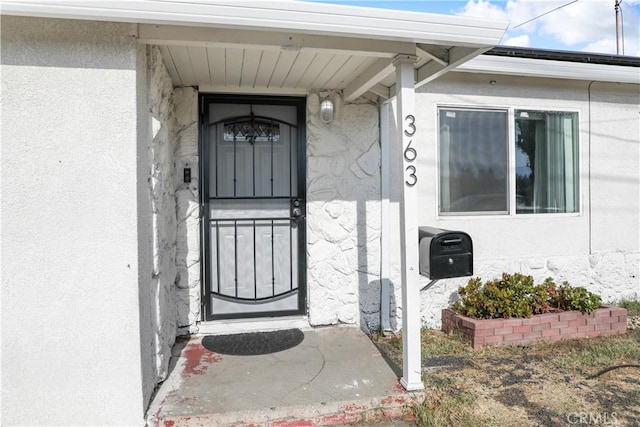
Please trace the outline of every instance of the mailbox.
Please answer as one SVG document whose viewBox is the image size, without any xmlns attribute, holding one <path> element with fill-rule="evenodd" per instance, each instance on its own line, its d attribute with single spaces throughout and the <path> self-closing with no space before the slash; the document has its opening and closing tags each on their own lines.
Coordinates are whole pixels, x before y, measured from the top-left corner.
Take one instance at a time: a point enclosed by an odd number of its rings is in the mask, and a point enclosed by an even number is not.
<svg viewBox="0 0 640 427">
<path fill-rule="evenodd" d="M 419 272 L 431 280 L 449 278 L 469 276 L 473 275 L 473 256 L 472 241 L 469 235 L 463 232 L 446 230 L 430 227 L 419 227 Z"/>
</svg>

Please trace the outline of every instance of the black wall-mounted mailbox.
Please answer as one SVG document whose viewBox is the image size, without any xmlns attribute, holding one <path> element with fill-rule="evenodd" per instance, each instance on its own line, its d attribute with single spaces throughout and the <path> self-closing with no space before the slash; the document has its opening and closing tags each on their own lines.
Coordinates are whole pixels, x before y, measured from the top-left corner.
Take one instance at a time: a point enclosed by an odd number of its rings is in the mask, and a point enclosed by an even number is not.
<svg viewBox="0 0 640 427">
<path fill-rule="evenodd" d="M 472 241 L 469 235 L 463 232 L 446 230 L 430 227 L 419 227 L 419 273 L 432 280 L 468 276 L 473 275 L 473 252 Z"/>
</svg>

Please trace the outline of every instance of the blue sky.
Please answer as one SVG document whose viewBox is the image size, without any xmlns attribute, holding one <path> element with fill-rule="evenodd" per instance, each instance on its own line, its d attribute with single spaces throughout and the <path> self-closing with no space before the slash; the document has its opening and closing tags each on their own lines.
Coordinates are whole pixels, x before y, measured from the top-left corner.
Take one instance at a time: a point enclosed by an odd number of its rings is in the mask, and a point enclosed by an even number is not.
<svg viewBox="0 0 640 427">
<path fill-rule="evenodd" d="M 453 0 L 445 1 L 423 0 L 406 1 L 396 0 L 320 0 L 321 2 L 368 7 L 403 10 L 507 20 L 511 22 L 511 26 L 501 43 L 503 45 L 601 53 L 616 54 L 615 23 L 615 0 L 578 0 L 572 3 L 573 0 L 507 0 L 503 1 L 485 0 Z M 622 0 L 621 7 L 624 20 L 624 54 L 634 56 L 640 56 L 640 0 Z M 518 25 L 563 5 L 565 6 L 517 28 Z"/>
</svg>

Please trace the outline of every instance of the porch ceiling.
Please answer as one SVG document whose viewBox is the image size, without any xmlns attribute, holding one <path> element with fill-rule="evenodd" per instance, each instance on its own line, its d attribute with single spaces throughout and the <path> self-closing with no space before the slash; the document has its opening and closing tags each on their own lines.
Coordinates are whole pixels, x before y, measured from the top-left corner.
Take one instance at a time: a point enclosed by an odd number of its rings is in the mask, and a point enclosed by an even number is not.
<svg viewBox="0 0 640 427">
<path fill-rule="evenodd" d="M 176 86 L 198 86 L 202 92 L 238 92 L 292 94 L 304 94 L 311 90 L 342 90 L 346 101 L 351 101 L 362 95 L 375 96 L 387 99 L 395 94 L 395 82 L 393 60 L 397 55 L 412 55 L 416 57 L 416 83 L 423 84 L 490 48 L 447 45 L 434 45 L 388 40 L 372 40 L 368 39 L 248 30 L 154 25 L 140 24 L 139 31 L 139 42 L 158 45 L 169 73 Z"/>
<path fill-rule="evenodd" d="M 378 58 L 370 56 L 337 52 L 327 52 L 285 47 L 273 49 L 254 47 L 202 46 L 172 45 L 162 44 L 160 49 L 169 72 L 176 85 L 197 86 L 204 90 L 261 90 L 269 92 L 277 91 L 297 93 L 303 93 L 310 89 L 345 89 L 355 76 L 360 75 L 374 64 Z"/>
</svg>

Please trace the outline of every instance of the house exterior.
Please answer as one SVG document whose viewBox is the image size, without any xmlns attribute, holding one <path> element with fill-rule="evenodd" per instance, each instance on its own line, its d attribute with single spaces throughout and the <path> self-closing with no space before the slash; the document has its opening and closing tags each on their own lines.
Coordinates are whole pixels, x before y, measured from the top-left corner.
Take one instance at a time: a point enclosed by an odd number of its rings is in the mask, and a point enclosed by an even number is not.
<svg viewBox="0 0 640 427">
<path fill-rule="evenodd" d="M 426 131 L 432 138 L 427 156 L 430 160 L 422 169 L 431 185 L 429 191 L 420 191 L 419 203 L 424 213 L 418 222 L 448 229 L 462 229 L 474 237 L 474 274 L 486 279 L 498 277 L 503 272 L 521 272 L 532 275 L 538 282 L 552 276 L 559 283 L 565 280 L 576 286 L 584 286 L 611 302 L 640 292 L 638 245 L 640 240 L 638 172 L 640 131 L 639 120 L 639 59 L 561 52 L 550 52 L 513 48 L 497 48 L 461 66 L 457 70 L 418 90 L 416 103 L 419 115 L 428 123 Z M 468 205 L 447 211 L 444 191 L 454 191 L 455 183 L 444 184 L 447 167 L 453 168 L 453 160 L 448 166 L 443 164 L 447 144 L 445 130 L 460 112 L 466 115 L 466 119 L 475 124 L 495 114 L 502 115 L 508 128 L 505 136 L 494 134 L 495 124 L 485 133 L 489 144 L 497 143 L 505 148 L 500 156 L 494 150 L 490 164 L 503 163 L 506 185 L 497 185 L 485 195 L 485 200 L 500 189 L 500 197 L 486 206 L 481 200 L 472 208 Z M 466 280 L 452 280 L 437 284 L 422 296 L 422 320 L 427 324 L 438 327 L 440 307 L 448 304 L 456 286 Z M 541 162 L 540 138 L 560 146 L 560 139 L 553 139 L 552 128 L 554 120 L 563 122 L 563 142 L 565 153 L 547 154 L 548 168 L 556 167 L 556 171 L 532 170 L 534 161 Z M 532 175 L 554 177 L 560 186 L 555 188 L 545 179 L 540 183 L 547 186 L 546 195 L 556 194 L 562 202 L 553 202 L 541 195 L 544 207 L 534 201 L 537 184 L 522 183 Z M 468 162 L 466 167 L 472 170 L 487 160 L 475 151 L 473 160 L 458 152 L 457 162 Z M 534 133 L 535 153 L 524 154 L 525 141 L 517 141 L 526 130 Z M 546 138 L 540 134 L 541 121 L 546 121 Z M 499 202 L 501 212 L 486 210 L 498 208 L 493 202 Z"/>
<path fill-rule="evenodd" d="M 3 1 L 1 18 L 2 100 L 2 411 L 4 424 L 141 424 L 155 385 L 166 377 L 171 348 L 177 335 L 247 328 L 241 319 L 260 319 L 271 326 L 352 324 L 370 333 L 381 329 L 405 330 L 405 369 L 419 367 L 418 327 L 439 327 L 439 312 L 454 299 L 462 278 L 431 282 L 418 274 L 418 225 L 469 232 L 474 244 L 474 274 L 488 279 L 506 271 L 519 271 L 585 286 L 610 301 L 640 292 L 640 143 L 638 59 L 496 48 L 508 23 L 433 15 L 297 2 L 243 3 L 193 1 L 63 2 Z M 402 381 L 408 389 L 421 387 L 420 376 L 405 370 Z"/>
</svg>

